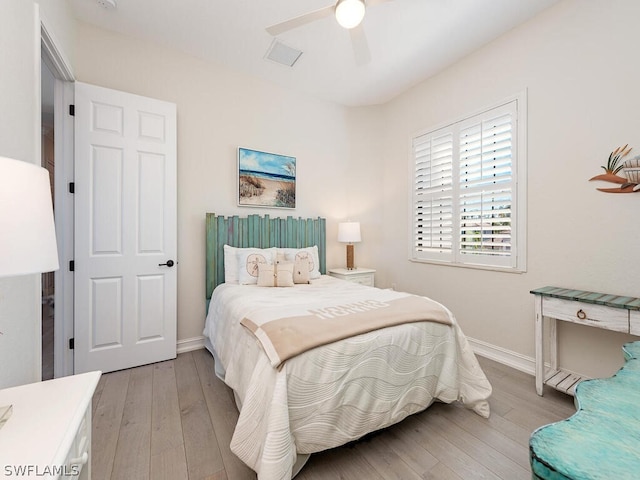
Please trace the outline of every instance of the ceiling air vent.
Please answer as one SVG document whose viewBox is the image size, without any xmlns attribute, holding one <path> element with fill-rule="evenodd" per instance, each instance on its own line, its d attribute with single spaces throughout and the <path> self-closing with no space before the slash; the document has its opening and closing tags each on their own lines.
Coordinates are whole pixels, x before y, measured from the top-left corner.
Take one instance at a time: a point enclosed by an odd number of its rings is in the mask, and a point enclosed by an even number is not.
<svg viewBox="0 0 640 480">
<path fill-rule="evenodd" d="M 284 44 L 277 39 L 274 39 L 266 53 L 264 58 L 280 64 L 292 67 L 303 53 L 302 51 L 295 49 Z"/>
</svg>

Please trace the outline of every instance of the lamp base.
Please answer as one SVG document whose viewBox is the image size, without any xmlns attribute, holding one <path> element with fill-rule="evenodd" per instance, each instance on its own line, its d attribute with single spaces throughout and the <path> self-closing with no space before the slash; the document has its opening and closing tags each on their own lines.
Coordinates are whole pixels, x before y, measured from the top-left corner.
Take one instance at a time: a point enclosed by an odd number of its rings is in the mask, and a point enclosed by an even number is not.
<svg viewBox="0 0 640 480">
<path fill-rule="evenodd" d="M 347 244 L 346 247 L 346 265 L 348 270 L 353 270 L 354 268 L 354 245 L 352 244 Z"/>
</svg>

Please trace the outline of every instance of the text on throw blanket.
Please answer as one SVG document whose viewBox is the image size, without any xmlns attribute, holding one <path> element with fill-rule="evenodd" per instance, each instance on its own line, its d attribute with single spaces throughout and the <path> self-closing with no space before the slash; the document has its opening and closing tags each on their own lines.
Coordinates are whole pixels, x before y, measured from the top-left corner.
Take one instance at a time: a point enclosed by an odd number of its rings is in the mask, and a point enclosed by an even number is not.
<svg viewBox="0 0 640 480">
<path fill-rule="evenodd" d="M 301 304 L 292 308 L 300 311 L 297 315 L 291 310 L 284 312 L 277 307 L 251 311 L 251 318 L 246 317 L 241 320 L 241 324 L 254 334 L 262 345 L 272 365 L 276 367 L 289 358 L 316 347 L 375 330 L 411 322 L 431 321 L 451 325 L 452 321 L 447 310 L 438 303 L 424 297 L 408 295 L 400 298 L 378 298 L 344 299 L 345 303 L 335 305 L 317 304 L 307 310 Z M 273 318 L 274 314 L 282 316 Z"/>
<path fill-rule="evenodd" d="M 308 312 L 322 319 L 327 319 L 368 311 L 389 307 L 390 305 L 387 303 L 375 300 L 366 300 L 358 302 L 333 306 L 317 309 L 312 309 Z"/>
</svg>

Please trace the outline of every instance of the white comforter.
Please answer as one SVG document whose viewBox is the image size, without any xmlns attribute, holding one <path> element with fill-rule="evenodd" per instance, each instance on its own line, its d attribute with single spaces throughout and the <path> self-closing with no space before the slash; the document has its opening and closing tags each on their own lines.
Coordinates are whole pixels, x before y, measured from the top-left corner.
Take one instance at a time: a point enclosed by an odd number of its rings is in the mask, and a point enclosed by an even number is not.
<svg viewBox="0 0 640 480">
<path fill-rule="evenodd" d="M 298 454 L 308 454 L 339 446 L 372 431 L 389 426 L 427 407 L 436 399 L 447 403 L 459 400 L 482 416 L 488 417 L 491 387 L 453 316 L 451 325 L 429 322 L 417 322 L 378 330 L 313 349 L 285 362 L 279 369 L 274 368 L 254 336 L 239 323 L 242 319 L 256 309 L 278 305 L 310 305 L 325 299 L 330 304 L 347 301 L 367 287 L 325 276 L 309 284 L 286 288 L 270 288 L 221 284 L 213 293 L 204 331 L 208 347 L 216 359 L 216 372 L 235 393 L 239 404 L 240 412 L 230 449 L 258 474 L 259 480 L 289 480 Z M 379 290 L 386 299 L 395 292 Z"/>
</svg>

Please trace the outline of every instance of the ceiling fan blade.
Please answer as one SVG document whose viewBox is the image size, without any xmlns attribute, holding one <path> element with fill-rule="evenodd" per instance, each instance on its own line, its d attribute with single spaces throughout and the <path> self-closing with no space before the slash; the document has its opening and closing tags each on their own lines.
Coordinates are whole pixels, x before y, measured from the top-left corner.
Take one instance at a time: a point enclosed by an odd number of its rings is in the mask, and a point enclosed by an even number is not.
<svg viewBox="0 0 640 480">
<path fill-rule="evenodd" d="M 349 30 L 356 64 L 360 66 L 368 64 L 371 60 L 371 56 L 366 36 L 362 24 L 361 24 L 356 27 Z"/>
<path fill-rule="evenodd" d="M 266 31 L 273 36 L 276 36 L 292 29 L 294 29 L 312 22 L 334 14 L 335 10 L 335 5 L 332 5 L 298 16 L 277 24 L 267 27 Z"/>
</svg>

